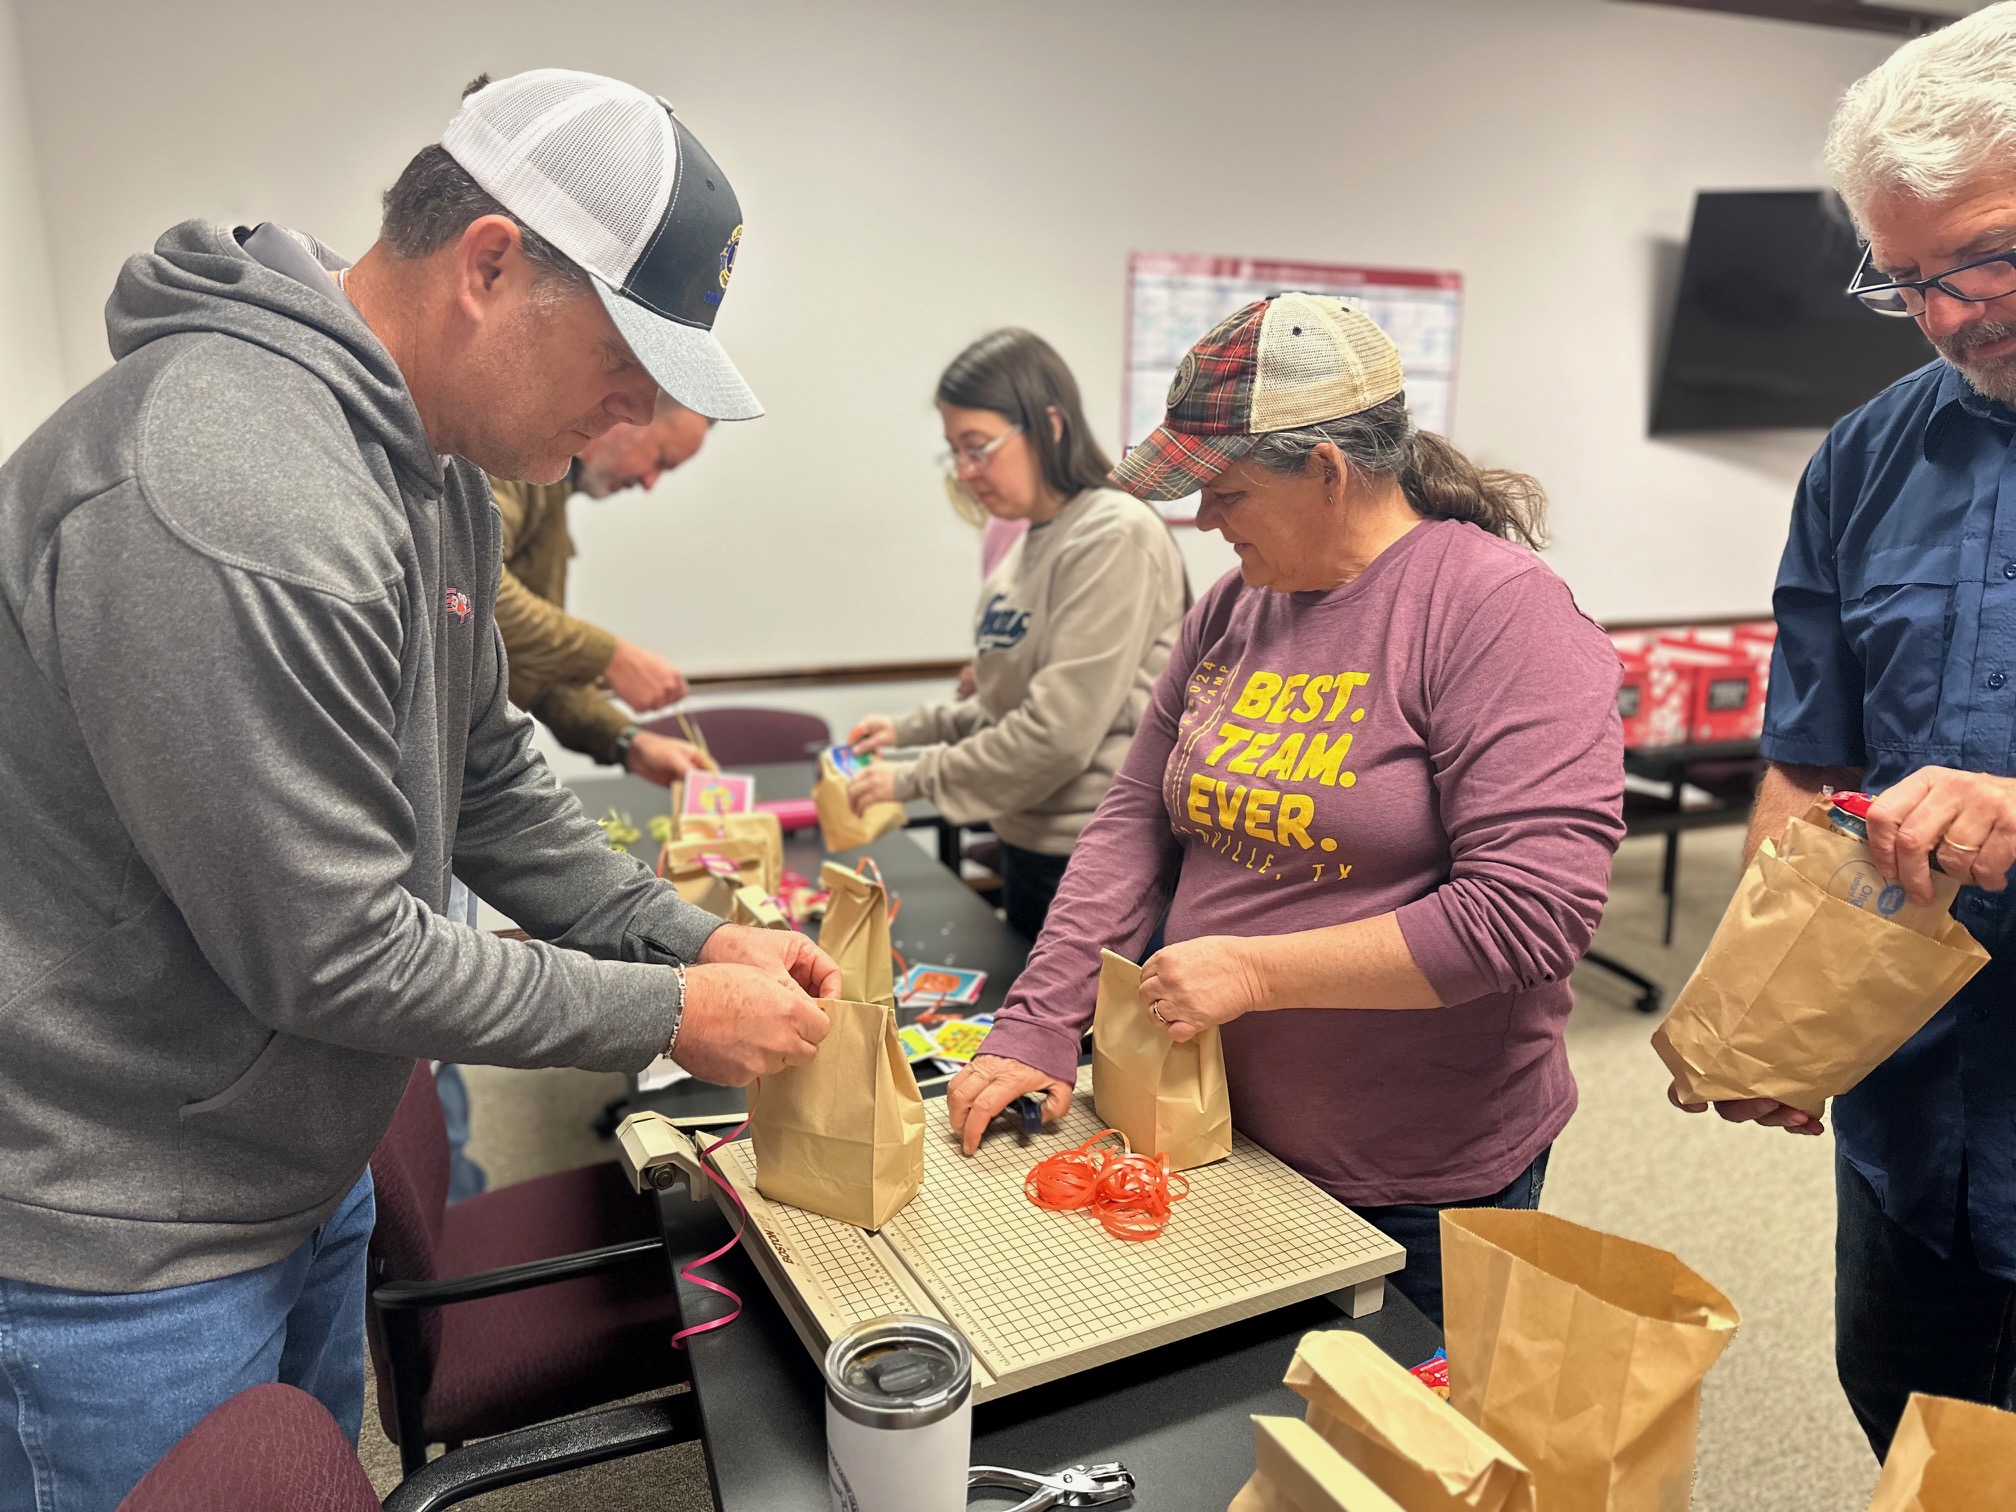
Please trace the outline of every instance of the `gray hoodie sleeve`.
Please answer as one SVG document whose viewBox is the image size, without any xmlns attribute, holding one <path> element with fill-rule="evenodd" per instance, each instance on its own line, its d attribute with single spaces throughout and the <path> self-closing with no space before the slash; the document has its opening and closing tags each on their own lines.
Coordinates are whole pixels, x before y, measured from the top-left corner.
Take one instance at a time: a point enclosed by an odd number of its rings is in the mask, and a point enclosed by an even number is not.
<svg viewBox="0 0 2016 1512">
<path fill-rule="evenodd" d="M 445 876 L 415 883 L 415 814 L 398 783 L 458 782 L 463 774 L 400 771 L 398 694 L 407 633 L 404 581 L 363 551 L 321 580 L 254 568 L 198 539 L 129 480 L 70 513 L 61 530 L 53 617 L 63 682 L 96 769 L 138 853 L 181 915 L 210 965 L 254 1018 L 285 1034 L 381 1053 L 508 1065 L 635 1070 L 662 1047 L 675 1021 L 672 975 L 657 966 L 600 961 L 547 943 L 510 943 L 441 919 L 408 886 L 446 887 Z M 471 734 L 472 790 L 463 803 L 478 890 L 505 892 L 535 925 L 563 940 L 635 960 L 682 952 L 689 935 L 637 864 L 606 851 L 593 827 L 528 754 L 522 724 L 493 698 Z M 497 888 L 507 830 L 526 869 L 548 873 L 519 892 Z M 340 508 L 340 481 L 328 481 L 327 510 Z"/>
</svg>

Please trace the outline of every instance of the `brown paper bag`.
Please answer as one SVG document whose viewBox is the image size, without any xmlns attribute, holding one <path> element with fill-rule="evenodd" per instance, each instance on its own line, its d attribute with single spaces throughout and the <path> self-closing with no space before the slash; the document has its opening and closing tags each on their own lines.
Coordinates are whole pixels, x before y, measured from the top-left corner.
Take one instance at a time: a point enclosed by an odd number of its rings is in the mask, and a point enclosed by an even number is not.
<svg viewBox="0 0 2016 1512">
<path fill-rule="evenodd" d="M 1980 1512 L 1984 1509 L 2016 1507 L 2016 1415 L 1978 1404 L 1915 1393 L 1911 1394 L 1868 1508 L 1870 1512 Z"/>
<path fill-rule="evenodd" d="M 831 1025 L 812 1062 L 765 1076 L 750 1090 L 750 1118 L 759 1190 L 768 1197 L 866 1229 L 878 1229 L 916 1195 L 923 1183 L 924 1115 L 921 1095 L 900 1043 L 893 1011 L 885 1006 L 837 1000 L 820 1000 Z"/>
<path fill-rule="evenodd" d="M 778 904 L 757 886 L 742 886 L 735 889 L 729 922 L 742 927 L 790 931 L 793 925 Z"/>
<path fill-rule="evenodd" d="M 847 780 L 835 764 L 829 752 L 821 752 L 819 772 L 812 794 L 820 823 L 824 847 L 829 852 L 839 852 L 864 846 L 905 824 L 908 815 L 904 805 L 893 801 L 874 804 L 862 815 L 855 815 L 849 802 Z"/>
<path fill-rule="evenodd" d="M 1228 1093 L 1219 1031 L 1214 1027 L 1186 1044 L 1176 1044 L 1149 1014 L 1139 997 L 1141 967 L 1110 951 L 1103 951 L 1094 1021 L 1093 1094 L 1095 1110 L 1104 1122 L 1124 1134 L 1134 1151 L 1166 1156 L 1172 1172 L 1204 1165 L 1230 1155 L 1232 1134 Z"/>
<path fill-rule="evenodd" d="M 1411 1512 L 1445 1508 L 1452 1512 L 1535 1512 L 1533 1476 L 1519 1460 L 1450 1406 L 1363 1335 L 1339 1329 L 1308 1334 L 1300 1342 L 1285 1383 L 1308 1402 L 1308 1424 L 1377 1486 Z"/>
<path fill-rule="evenodd" d="M 821 884 L 830 892 L 817 943 L 838 964 L 843 976 L 843 995 L 851 1000 L 894 1006 L 894 987 L 887 893 L 877 873 L 867 876 L 842 863 L 828 862 L 821 867 Z"/>
<path fill-rule="evenodd" d="M 732 914 L 734 891 L 743 886 L 760 886 L 764 862 L 759 848 L 743 841 L 674 841 L 664 847 L 660 863 L 661 875 L 675 886 L 682 898 L 725 919 Z M 724 876 L 708 863 L 709 856 L 733 864 L 734 873 Z"/>
<path fill-rule="evenodd" d="M 1957 884 L 1939 876 L 1941 903 L 1921 909 L 1884 890 L 1863 843 L 1827 825 L 1822 804 L 1793 822 L 1783 843 L 1767 842 L 1753 859 L 1705 954 L 1652 1041 L 1686 1101 L 1772 1098 L 1819 1116 L 1827 1098 L 1847 1092 L 1921 1028 L 1987 961 L 1987 953 L 1947 911 Z"/>
<path fill-rule="evenodd" d="M 1254 1422 L 1256 1470 L 1228 1507 L 1228 1512 L 1442 1512 L 1438 1504 L 1404 1505 L 1389 1496 L 1303 1422 L 1293 1418 L 1255 1416 Z"/>
<path fill-rule="evenodd" d="M 763 862 L 763 876 L 757 883 L 767 895 L 774 895 L 781 885 L 784 857 L 781 823 L 775 813 L 752 813 L 715 816 L 684 815 L 680 822 L 680 841 L 733 841 L 759 847 Z"/>
<path fill-rule="evenodd" d="M 1550 1512 L 1665 1512 L 1688 1507 L 1693 1477 L 1700 1382 L 1732 1337 L 1739 1317 L 1729 1300 L 1670 1254 L 1535 1211 L 1455 1208 L 1441 1215 L 1446 1342 L 1453 1406 L 1525 1463 L 1534 1476 L 1538 1505 Z"/>
</svg>

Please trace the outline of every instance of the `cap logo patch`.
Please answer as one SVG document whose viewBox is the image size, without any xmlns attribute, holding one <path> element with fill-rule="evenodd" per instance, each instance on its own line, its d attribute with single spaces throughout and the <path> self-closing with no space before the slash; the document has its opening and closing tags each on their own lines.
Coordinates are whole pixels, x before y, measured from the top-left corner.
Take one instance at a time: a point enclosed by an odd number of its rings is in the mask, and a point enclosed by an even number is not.
<svg viewBox="0 0 2016 1512">
<path fill-rule="evenodd" d="M 1185 353 L 1171 382 L 1164 407 L 1173 412 L 1187 395 L 1194 384 L 1199 369 L 1194 351 Z"/>
<path fill-rule="evenodd" d="M 730 235 L 719 256 L 719 286 L 724 292 L 729 285 L 743 230 L 742 226 L 738 224 Z"/>
</svg>

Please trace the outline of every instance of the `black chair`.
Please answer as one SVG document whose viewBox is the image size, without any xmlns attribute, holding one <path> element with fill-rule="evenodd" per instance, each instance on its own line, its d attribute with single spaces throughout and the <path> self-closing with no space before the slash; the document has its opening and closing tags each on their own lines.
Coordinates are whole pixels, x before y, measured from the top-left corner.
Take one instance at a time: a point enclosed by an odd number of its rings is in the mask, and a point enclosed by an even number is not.
<svg viewBox="0 0 2016 1512">
<path fill-rule="evenodd" d="M 820 717 L 796 711 L 758 707 L 726 707 L 661 717 L 642 726 L 646 731 L 674 738 L 686 738 L 687 723 L 700 733 L 717 763 L 724 768 L 797 762 L 812 758 L 833 743 L 829 725 Z"/>
</svg>

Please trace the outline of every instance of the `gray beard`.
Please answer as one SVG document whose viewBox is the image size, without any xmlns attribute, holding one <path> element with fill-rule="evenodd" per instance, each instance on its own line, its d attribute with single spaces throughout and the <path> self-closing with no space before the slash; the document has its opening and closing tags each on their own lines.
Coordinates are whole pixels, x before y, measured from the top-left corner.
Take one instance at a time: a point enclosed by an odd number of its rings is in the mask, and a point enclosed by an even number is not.
<svg viewBox="0 0 2016 1512">
<path fill-rule="evenodd" d="M 1995 342 L 2016 334 L 2016 322 L 1994 322 L 1970 327 L 1964 341 L 1933 342 L 1935 348 L 1944 359 L 1954 366 L 1977 392 L 2007 408 L 2016 409 L 2016 355 L 1971 361 L 1968 355 L 1975 347 Z"/>
</svg>

